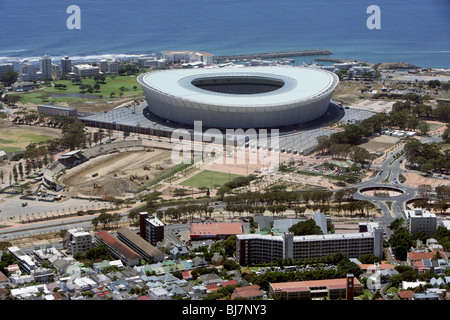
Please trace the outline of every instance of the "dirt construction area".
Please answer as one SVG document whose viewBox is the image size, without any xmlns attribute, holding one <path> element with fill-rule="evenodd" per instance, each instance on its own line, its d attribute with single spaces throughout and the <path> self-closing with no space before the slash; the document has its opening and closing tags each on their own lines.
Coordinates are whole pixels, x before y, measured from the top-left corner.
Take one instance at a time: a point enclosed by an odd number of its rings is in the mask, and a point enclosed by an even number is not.
<svg viewBox="0 0 450 320">
<path fill-rule="evenodd" d="M 64 194 L 72 196 L 88 196 L 103 197 L 107 196 L 111 197 L 126 198 L 131 196 L 132 192 L 144 187 L 157 176 L 170 169 L 174 166 L 170 156 L 170 151 L 154 149 L 146 151 L 122 152 L 101 156 L 76 167 L 67 170 L 65 174 L 59 178 L 59 182 L 66 186 Z"/>
<path fill-rule="evenodd" d="M 381 135 L 381 136 L 369 139 L 371 140 L 359 146 L 365 149 L 371 153 L 382 152 L 386 152 L 386 150 L 390 148 L 399 142 L 399 138 L 385 135 Z"/>
</svg>

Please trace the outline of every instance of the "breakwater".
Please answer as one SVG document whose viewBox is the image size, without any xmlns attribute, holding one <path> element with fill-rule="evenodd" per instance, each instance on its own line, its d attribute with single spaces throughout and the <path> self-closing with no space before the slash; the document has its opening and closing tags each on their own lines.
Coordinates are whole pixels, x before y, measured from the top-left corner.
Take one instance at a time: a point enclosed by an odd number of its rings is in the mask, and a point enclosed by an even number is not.
<svg viewBox="0 0 450 320">
<path fill-rule="evenodd" d="M 286 51 L 281 52 L 269 53 L 247 54 L 241 55 L 223 56 L 219 56 L 215 57 L 215 62 L 221 62 L 229 60 L 241 60 L 260 59 L 281 58 L 285 58 L 301 56 L 322 55 L 329 55 L 333 53 L 329 50 L 317 49 L 312 49 L 310 50 Z"/>
</svg>

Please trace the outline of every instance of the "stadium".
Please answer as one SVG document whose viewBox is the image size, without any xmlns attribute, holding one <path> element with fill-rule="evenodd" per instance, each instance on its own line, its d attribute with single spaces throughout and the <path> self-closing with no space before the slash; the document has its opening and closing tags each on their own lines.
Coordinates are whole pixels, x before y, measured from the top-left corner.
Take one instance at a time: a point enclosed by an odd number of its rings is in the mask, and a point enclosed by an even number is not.
<svg viewBox="0 0 450 320">
<path fill-rule="evenodd" d="M 335 74 L 324 70 L 302 67 L 278 66 L 280 67 L 262 67 L 194 69 L 177 69 L 146 73 L 137 78 L 143 88 L 149 112 L 163 119 L 186 125 L 193 125 L 195 121 L 202 121 L 203 127 L 224 128 L 268 128 L 295 125 L 308 122 L 319 118 L 327 112 L 332 94 L 339 81 Z"/>
</svg>

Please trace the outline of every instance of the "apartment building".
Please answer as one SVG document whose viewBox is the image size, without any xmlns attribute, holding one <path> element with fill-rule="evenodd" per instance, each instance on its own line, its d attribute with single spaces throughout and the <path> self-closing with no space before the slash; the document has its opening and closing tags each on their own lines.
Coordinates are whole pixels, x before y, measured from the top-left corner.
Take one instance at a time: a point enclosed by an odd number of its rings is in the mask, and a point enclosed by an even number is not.
<svg viewBox="0 0 450 320">
<path fill-rule="evenodd" d="M 41 58 L 40 59 L 40 67 L 41 77 L 48 78 L 52 79 L 52 59 L 47 55 L 46 55 Z"/>
<path fill-rule="evenodd" d="M 237 235 L 236 254 L 237 262 L 242 265 L 247 265 L 255 263 L 275 261 L 276 259 L 280 259 L 292 258 L 297 260 L 318 258 L 340 252 L 344 253 L 349 258 L 355 258 L 365 254 L 373 254 L 379 257 L 383 257 L 383 229 L 369 225 L 369 231 L 357 233 L 335 234 L 300 236 L 295 236 L 291 233 L 286 233 L 277 236 L 256 234 L 249 234 Z"/>
<path fill-rule="evenodd" d="M 162 54 L 162 58 L 168 61 L 177 63 L 182 62 L 198 62 L 200 61 L 206 64 L 214 64 L 214 56 L 210 53 L 206 52 L 192 51 L 163 51 Z"/>
<path fill-rule="evenodd" d="M 118 73 L 120 69 L 120 62 L 119 62 L 115 60 L 108 60 L 104 59 L 106 60 L 102 60 L 97 64 L 101 73 Z"/>
<path fill-rule="evenodd" d="M 93 247 L 92 241 L 92 237 L 90 233 L 81 228 L 71 229 L 67 230 L 66 237 L 65 246 L 72 255 L 79 253 L 84 254 Z"/>
<path fill-rule="evenodd" d="M 352 286 L 348 286 L 349 277 L 345 278 L 320 280 L 302 281 L 291 282 L 273 283 L 269 283 L 269 296 L 274 299 L 279 300 L 308 300 L 320 298 L 337 299 L 350 299 L 361 294 L 363 289 L 362 284 L 355 278 L 350 278 L 352 282 Z"/>
<path fill-rule="evenodd" d="M 71 59 L 67 56 L 65 56 L 65 57 L 61 59 L 61 69 L 62 73 L 66 73 L 67 74 L 71 72 L 72 70 L 72 64 Z"/>
<path fill-rule="evenodd" d="M 158 242 L 164 240 L 164 225 L 155 215 L 149 216 L 148 212 L 140 212 L 140 236 L 148 242 L 154 246 L 156 246 Z"/>
<path fill-rule="evenodd" d="M 37 269 L 37 266 L 33 259 L 28 255 L 24 253 L 21 249 L 15 246 L 11 247 L 9 247 L 8 250 L 14 257 L 18 262 L 22 270 L 24 270 L 27 274 L 31 274 L 33 271 Z"/>
<path fill-rule="evenodd" d="M 99 67 L 94 66 L 87 64 L 81 64 L 73 66 L 73 73 L 74 73 L 79 76 L 85 75 L 89 76 L 90 75 L 94 75 L 99 73 Z"/>
<path fill-rule="evenodd" d="M 413 210 L 405 210 L 404 212 L 405 218 L 409 232 L 413 234 L 419 231 L 423 231 L 425 233 L 429 236 L 433 236 L 436 231 L 437 227 L 437 218 L 435 214 L 431 213 L 427 210 L 419 209 L 421 208 L 417 208 Z"/>
<path fill-rule="evenodd" d="M 20 82 L 23 82 L 34 81 L 38 79 L 37 67 L 26 60 L 23 61 L 19 63 L 19 78 Z"/>
</svg>

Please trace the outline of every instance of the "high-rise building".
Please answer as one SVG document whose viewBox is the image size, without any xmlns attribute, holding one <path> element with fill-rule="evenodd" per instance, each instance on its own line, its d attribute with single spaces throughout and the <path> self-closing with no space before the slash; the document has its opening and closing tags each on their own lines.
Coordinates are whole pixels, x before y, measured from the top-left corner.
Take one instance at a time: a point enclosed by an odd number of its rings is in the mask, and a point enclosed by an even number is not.
<svg viewBox="0 0 450 320">
<path fill-rule="evenodd" d="M 428 235 L 433 236 L 436 231 L 437 227 L 437 218 L 435 214 L 429 212 L 429 211 L 417 208 L 413 210 L 406 210 L 404 211 L 407 224 L 409 230 L 411 234 L 413 234 L 419 231 L 422 231 Z"/>
<path fill-rule="evenodd" d="M 71 72 L 72 70 L 72 63 L 69 57 L 70 56 L 65 56 L 65 57 L 61 59 L 61 72 L 66 74 Z"/>
<path fill-rule="evenodd" d="M 45 55 L 40 60 L 40 71 L 42 75 L 41 76 L 45 78 L 52 78 L 52 61 L 50 57 L 51 56 Z"/>
<path fill-rule="evenodd" d="M 158 242 L 164 240 L 164 224 L 158 219 L 154 216 L 149 216 L 147 212 L 140 212 L 140 236 L 154 246 L 156 246 Z"/>
<path fill-rule="evenodd" d="M 55 79 L 60 79 L 62 76 L 62 68 L 59 66 L 53 63 L 52 64 L 52 78 Z"/>
</svg>

